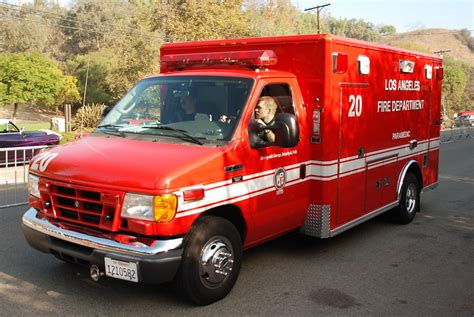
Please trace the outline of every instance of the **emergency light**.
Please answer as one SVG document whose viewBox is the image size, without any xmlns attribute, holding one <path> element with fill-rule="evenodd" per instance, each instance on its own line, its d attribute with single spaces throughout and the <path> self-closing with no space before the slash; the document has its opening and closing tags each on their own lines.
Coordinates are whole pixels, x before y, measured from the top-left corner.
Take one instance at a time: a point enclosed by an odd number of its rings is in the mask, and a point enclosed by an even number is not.
<svg viewBox="0 0 474 317">
<path fill-rule="evenodd" d="M 271 50 L 255 50 L 251 51 L 241 51 L 219 52 L 198 53 L 180 54 L 164 55 L 161 60 L 161 68 L 170 68 L 179 69 L 193 67 L 222 66 L 231 66 L 260 67 L 271 66 L 277 64 L 277 55 Z"/>
</svg>

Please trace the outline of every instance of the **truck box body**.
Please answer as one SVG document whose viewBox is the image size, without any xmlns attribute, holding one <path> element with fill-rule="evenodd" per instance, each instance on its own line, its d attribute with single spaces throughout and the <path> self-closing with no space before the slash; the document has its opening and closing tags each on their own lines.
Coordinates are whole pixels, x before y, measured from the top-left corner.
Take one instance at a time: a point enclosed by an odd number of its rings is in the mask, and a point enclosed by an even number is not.
<svg viewBox="0 0 474 317">
<path fill-rule="evenodd" d="M 166 44 L 162 47 L 161 55 L 267 50 L 272 50 L 278 58 L 276 65 L 267 68 L 271 70 L 284 71 L 295 75 L 303 99 L 306 121 L 301 130 L 310 131 L 313 125 L 313 111 L 321 111 L 321 125 L 320 142 L 311 142 L 311 134 L 302 134 L 303 144 L 295 158 L 284 162 L 289 165 L 296 164 L 305 165 L 307 184 L 297 185 L 305 188 L 306 196 L 300 209 L 330 209 L 330 231 L 335 230 L 356 219 L 385 207 L 391 207 L 398 202 L 398 188 L 403 168 L 413 159 L 423 168 L 422 180 L 423 188 L 436 184 L 439 159 L 439 128 L 441 81 L 436 78 L 435 70 L 442 66 L 439 56 L 420 53 L 336 36 L 319 35 L 295 36 L 192 43 Z M 334 55 L 338 53 L 347 55 L 347 71 L 340 73 L 334 71 Z M 362 55 L 370 60 L 369 74 L 360 74 L 358 59 Z M 415 61 L 413 72 L 403 74 L 400 70 L 400 61 Z M 361 96 L 357 101 L 362 103 L 362 112 L 360 116 L 349 117 L 349 111 L 355 112 L 356 100 L 352 101 L 351 96 Z M 410 141 L 416 141 L 418 146 L 410 150 Z M 213 71 L 207 65 L 195 69 Z M 359 149 L 363 149 L 364 157 L 358 158 Z M 260 156 L 268 156 L 275 153 L 270 150 Z M 431 79 L 426 78 L 427 69 L 431 70 Z M 169 72 L 164 64 L 162 68 L 163 73 Z M 259 166 L 250 173 L 261 171 Z M 377 185 L 382 181 L 388 183 Z"/>
<path fill-rule="evenodd" d="M 297 228 L 303 233 L 322 238 L 331 237 L 390 209 L 405 223 L 410 222 L 419 208 L 419 195 L 422 190 L 435 187 L 438 179 L 442 60 L 437 56 L 329 35 L 307 35 L 167 44 L 161 48 L 161 74 L 140 81 L 104 119 L 96 133 L 80 141 L 53 149 L 34 158 L 30 168 L 32 187 L 29 210 L 23 218 L 25 236 L 32 246 L 61 258 L 92 265 L 91 276 L 99 276 L 98 272 L 114 267 L 130 275 L 117 277 L 115 273 L 105 271 L 108 276 L 143 282 L 161 282 L 180 277 L 189 296 L 197 303 L 208 303 L 227 295 L 237 277 L 240 261 L 239 250 L 248 248 Z M 256 107 L 266 98 L 275 107 L 274 120 L 261 124 Z M 197 232 L 205 236 L 209 233 L 209 240 L 197 238 Z M 67 243 L 86 249 L 82 253 Z M 182 281 L 195 279 L 192 285 Z"/>
</svg>

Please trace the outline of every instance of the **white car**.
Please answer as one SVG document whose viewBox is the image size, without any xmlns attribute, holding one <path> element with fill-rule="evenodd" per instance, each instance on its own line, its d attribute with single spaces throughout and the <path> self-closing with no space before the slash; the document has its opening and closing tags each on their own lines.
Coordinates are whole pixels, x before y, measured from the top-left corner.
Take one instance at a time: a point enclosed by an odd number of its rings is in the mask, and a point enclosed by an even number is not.
<svg viewBox="0 0 474 317">
<path fill-rule="evenodd" d="M 474 114 L 469 115 L 463 116 L 463 117 L 462 121 L 464 126 L 474 127 Z"/>
</svg>

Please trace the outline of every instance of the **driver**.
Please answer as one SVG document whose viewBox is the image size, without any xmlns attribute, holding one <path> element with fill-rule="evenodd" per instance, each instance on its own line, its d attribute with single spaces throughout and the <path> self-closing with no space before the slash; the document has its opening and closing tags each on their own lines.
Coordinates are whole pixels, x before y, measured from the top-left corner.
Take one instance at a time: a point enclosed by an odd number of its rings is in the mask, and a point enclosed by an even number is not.
<svg viewBox="0 0 474 317">
<path fill-rule="evenodd" d="M 254 116 L 259 126 L 259 132 L 257 132 L 257 136 L 263 140 L 269 142 L 275 142 L 275 134 L 271 131 L 270 127 L 274 126 L 276 112 L 278 107 L 276 102 L 273 97 L 269 96 L 260 97 L 256 107 L 254 111 Z"/>
<path fill-rule="evenodd" d="M 182 96 L 180 100 L 181 104 L 181 108 L 184 112 L 180 114 L 181 116 L 180 121 L 189 121 L 194 120 L 197 112 L 197 101 L 195 96 L 191 94 L 190 94 L 186 96 Z"/>
</svg>

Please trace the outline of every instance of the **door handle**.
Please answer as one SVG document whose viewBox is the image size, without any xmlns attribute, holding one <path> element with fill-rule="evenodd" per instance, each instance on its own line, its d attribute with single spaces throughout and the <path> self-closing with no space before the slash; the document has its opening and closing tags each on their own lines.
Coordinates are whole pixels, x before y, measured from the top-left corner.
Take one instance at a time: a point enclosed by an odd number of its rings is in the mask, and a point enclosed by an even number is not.
<svg viewBox="0 0 474 317">
<path fill-rule="evenodd" d="M 365 153 L 365 151 L 363 147 L 360 147 L 358 150 L 358 158 L 363 158 Z"/>
</svg>

